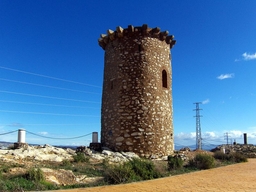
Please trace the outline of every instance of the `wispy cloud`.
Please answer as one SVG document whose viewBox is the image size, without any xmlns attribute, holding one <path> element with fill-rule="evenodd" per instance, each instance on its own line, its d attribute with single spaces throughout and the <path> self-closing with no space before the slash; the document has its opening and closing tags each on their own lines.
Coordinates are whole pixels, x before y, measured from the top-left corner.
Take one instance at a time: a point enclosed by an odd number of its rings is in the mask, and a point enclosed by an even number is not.
<svg viewBox="0 0 256 192">
<path fill-rule="evenodd" d="M 202 104 L 206 104 L 210 102 L 210 101 L 211 100 L 207 99 L 203 101 L 202 100 Z"/>
<path fill-rule="evenodd" d="M 244 60 L 245 61 L 252 60 L 256 59 L 256 52 L 251 54 L 246 52 L 242 54 L 242 58 L 238 59 L 235 59 L 235 62 L 238 62 Z"/>
<path fill-rule="evenodd" d="M 25 127 L 20 123 L 14 122 L 16 123 L 9 124 L 8 126 L 12 127 L 16 127 L 20 128 Z"/>
<path fill-rule="evenodd" d="M 49 133 L 47 132 L 39 132 L 39 134 L 43 135 L 47 135 Z"/>
<path fill-rule="evenodd" d="M 246 52 L 242 54 L 244 60 L 251 60 L 256 59 L 256 53 L 252 54 Z"/>
<path fill-rule="evenodd" d="M 221 75 L 217 77 L 217 79 L 222 80 L 230 78 L 233 78 L 234 76 L 234 74 L 232 73 L 230 74 L 221 74 Z"/>
</svg>

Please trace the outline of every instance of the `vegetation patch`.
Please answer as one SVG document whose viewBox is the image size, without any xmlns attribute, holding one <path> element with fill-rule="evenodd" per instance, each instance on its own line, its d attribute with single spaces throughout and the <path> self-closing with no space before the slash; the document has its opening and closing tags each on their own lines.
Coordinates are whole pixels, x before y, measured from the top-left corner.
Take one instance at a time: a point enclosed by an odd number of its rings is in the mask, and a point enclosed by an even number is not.
<svg viewBox="0 0 256 192">
<path fill-rule="evenodd" d="M 74 162 L 84 162 L 88 163 L 89 161 L 89 157 L 84 154 L 85 153 L 79 152 L 77 153 L 75 153 L 77 154 L 73 156 Z"/>
<path fill-rule="evenodd" d="M 27 174 L 25 174 L 25 178 L 28 180 L 36 182 L 40 182 L 45 181 L 45 180 L 42 170 L 38 168 L 33 168 L 29 170 Z"/>
<path fill-rule="evenodd" d="M 219 151 L 218 151 L 213 154 L 205 153 L 199 153 L 191 155 L 188 164 L 184 162 L 179 154 L 176 154 L 168 157 L 167 161 L 163 161 L 142 159 L 133 159 L 123 163 L 111 164 L 107 158 L 101 161 L 92 161 L 83 153 L 78 153 L 73 156 L 74 160 L 65 160 L 60 163 L 47 161 L 41 162 L 37 162 L 30 160 L 26 160 L 26 163 L 22 164 L 4 162 L 0 160 L 0 192 L 15 191 L 38 191 L 77 188 L 84 187 L 88 187 L 104 185 L 125 183 L 153 179 L 173 175 L 183 174 L 202 169 L 208 169 L 223 165 L 242 162 L 246 162 L 247 158 L 243 155 L 239 153 L 233 153 L 225 154 Z M 46 181 L 46 179 L 40 167 L 45 168 L 56 169 L 56 171 L 60 169 L 70 170 L 77 178 L 81 178 L 85 175 L 88 177 L 92 177 L 96 178 L 90 183 L 78 183 L 63 185 L 57 185 Z M 18 173 L 13 174 L 14 171 L 24 170 Z"/>
<path fill-rule="evenodd" d="M 176 156 L 168 156 L 168 170 L 174 170 L 181 169 L 183 166 L 183 162 L 182 158 L 178 155 L 174 155 Z"/>
<path fill-rule="evenodd" d="M 223 162 L 234 163 L 236 163 L 247 162 L 248 160 L 246 156 L 238 152 L 232 152 L 227 154 L 220 151 L 216 151 L 214 154 L 214 158 L 219 160 Z"/>
<path fill-rule="evenodd" d="M 189 161 L 189 165 L 187 166 L 192 167 L 194 167 L 200 169 L 209 169 L 215 167 L 215 160 L 213 156 L 209 154 L 199 153 L 194 157 L 195 158 Z"/>
<path fill-rule="evenodd" d="M 122 164 L 116 165 L 111 165 L 107 166 L 107 168 L 104 173 L 104 178 L 107 183 L 112 184 L 129 183 L 127 182 L 146 180 L 162 177 L 162 175 L 156 168 L 153 162 L 149 160 L 138 159 L 134 159 L 129 161 Z"/>
</svg>

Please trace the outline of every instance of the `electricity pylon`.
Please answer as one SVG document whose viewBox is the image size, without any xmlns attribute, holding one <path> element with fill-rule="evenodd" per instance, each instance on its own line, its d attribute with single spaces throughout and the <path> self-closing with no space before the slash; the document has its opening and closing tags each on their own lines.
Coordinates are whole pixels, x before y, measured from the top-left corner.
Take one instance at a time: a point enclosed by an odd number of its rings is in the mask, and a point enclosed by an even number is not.
<svg viewBox="0 0 256 192">
<path fill-rule="evenodd" d="M 202 142 L 201 131 L 200 116 L 201 118 L 200 114 L 200 110 L 203 110 L 199 108 L 199 104 L 201 104 L 201 102 L 197 102 L 193 103 L 196 104 L 196 109 L 193 110 L 196 111 L 196 116 L 193 117 L 196 117 L 196 149 L 197 149 L 201 150 L 202 148 Z"/>
</svg>

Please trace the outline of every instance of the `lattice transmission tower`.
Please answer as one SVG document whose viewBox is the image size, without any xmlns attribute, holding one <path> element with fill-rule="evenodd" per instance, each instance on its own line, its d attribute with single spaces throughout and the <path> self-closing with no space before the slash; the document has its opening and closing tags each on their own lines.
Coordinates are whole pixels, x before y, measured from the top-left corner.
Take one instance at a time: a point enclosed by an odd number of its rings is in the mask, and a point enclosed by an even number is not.
<svg viewBox="0 0 256 192">
<path fill-rule="evenodd" d="M 196 111 L 196 116 L 193 117 L 196 117 L 196 149 L 197 149 L 201 150 L 202 148 L 202 141 L 201 132 L 201 128 L 200 117 L 203 117 L 200 114 L 200 110 L 203 110 L 199 108 L 199 104 L 201 104 L 201 102 L 195 102 L 194 104 L 196 105 L 196 109 L 193 110 Z"/>
</svg>

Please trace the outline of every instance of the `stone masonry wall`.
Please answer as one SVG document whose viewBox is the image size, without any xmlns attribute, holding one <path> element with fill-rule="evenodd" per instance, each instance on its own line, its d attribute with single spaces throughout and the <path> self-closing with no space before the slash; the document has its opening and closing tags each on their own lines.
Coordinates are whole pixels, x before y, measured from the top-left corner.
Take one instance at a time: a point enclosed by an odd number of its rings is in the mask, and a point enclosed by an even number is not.
<svg viewBox="0 0 256 192">
<path fill-rule="evenodd" d="M 173 151 L 173 123 L 172 100 L 172 73 L 170 63 L 171 58 L 170 49 L 175 43 L 172 36 L 168 36 L 168 31 L 160 32 L 159 28 L 152 29 L 144 25 L 141 27 L 128 26 L 126 30 L 118 26 L 116 31 L 109 30 L 107 36 L 102 35 L 99 41 L 100 46 L 105 50 L 105 59 L 102 103 L 101 122 L 102 126 L 101 131 L 101 141 L 102 145 L 116 151 L 131 151 L 146 157 L 159 157 L 171 154 Z"/>
</svg>

